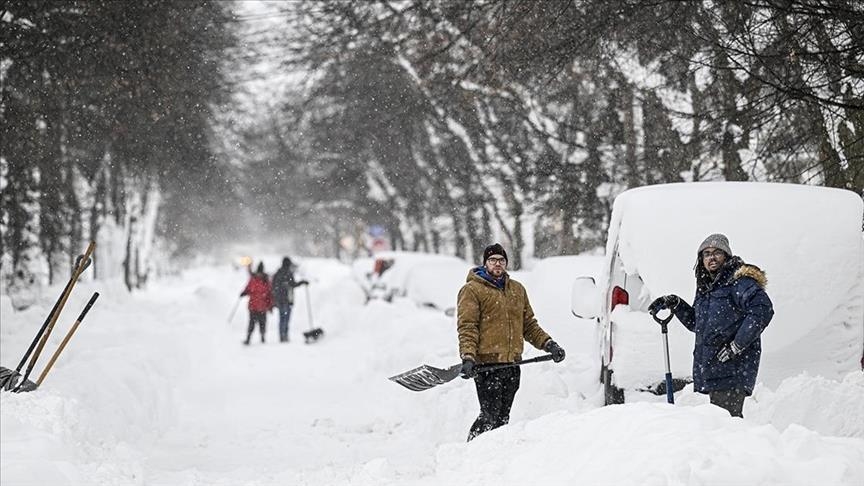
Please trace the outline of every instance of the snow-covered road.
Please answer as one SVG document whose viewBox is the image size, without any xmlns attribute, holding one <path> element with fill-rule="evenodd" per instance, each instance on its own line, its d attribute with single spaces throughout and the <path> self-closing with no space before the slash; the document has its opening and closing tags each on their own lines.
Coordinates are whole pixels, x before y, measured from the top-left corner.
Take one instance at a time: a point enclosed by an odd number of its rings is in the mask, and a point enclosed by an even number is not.
<svg viewBox="0 0 864 486">
<path fill-rule="evenodd" d="M 745 407 L 746 420 L 733 419 L 689 390 L 681 391 L 673 408 L 652 395 L 628 395 L 628 405 L 601 408 L 589 327 L 574 320 L 544 324 L 569 353 L 561 365 L 546 363 L 525 367 L 510 426 L 488 433 L 467 445 L 463 440 L 478 410 L 472 385 L 460 379 L 420 394 L 406 390 L 385 378 L 423 363 L 445 366 L 458 361 L 453 318 L 405 302 L 364 304 L 363 296 L 345 267 L 331 260 L 305 260 L 303 271 L 309 277 L 314 324 L 327 331 L 322 341 L 304 346 L 301 333 L 307 326 L 306 298 L 301 290 L 293 316 L 290 343 L 278 343 L 273 314 L 270 318 L 267 343 L 244 346 L 245 312 L 241 309 L 231 324 L 225 321 L 246 278 L 243 272 L 226 267 L 197 269 L 153 284 L 149 290 L 131 295 L 99 281 L 78 286 L 45 352 L 52 352 L 90 293 L 98 289 L 103 295 L 39 391 L 27 394 L 0 393 L 0 482 L 4 484 L 288 485 L 477 484 L 859 484 L 864 474 L 864 415 L 859 404 L 864 392 L 864 375 L 853 371 L 843 383 L 804 376 L 789 379 L 775 391 L 760 386 Z M 14 367 L 55 298 L 46 293 L 39 306 L 15 314 L 3 300 L 0 352 L 3 367 Z M 538 309 L 540 315 L 560 315 L 559 309 Z"/>
</svg>

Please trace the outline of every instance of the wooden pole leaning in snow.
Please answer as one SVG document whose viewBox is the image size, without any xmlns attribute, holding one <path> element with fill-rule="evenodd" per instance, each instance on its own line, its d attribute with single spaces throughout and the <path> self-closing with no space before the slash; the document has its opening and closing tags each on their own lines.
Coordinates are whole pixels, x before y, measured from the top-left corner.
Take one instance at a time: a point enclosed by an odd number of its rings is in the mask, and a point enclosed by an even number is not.
<svg viewBox="0 0 864 486">
<path fill-rule="evenodd" d="M 64 349 L 73 335 L 100 294 L 97 292 L 94 293 L 86 305 L 73 325 L 67 333 L 63 340 L 43 370 L 36 382 L 36 387 L 40 386 L 60 354 Z"/>
</svg>

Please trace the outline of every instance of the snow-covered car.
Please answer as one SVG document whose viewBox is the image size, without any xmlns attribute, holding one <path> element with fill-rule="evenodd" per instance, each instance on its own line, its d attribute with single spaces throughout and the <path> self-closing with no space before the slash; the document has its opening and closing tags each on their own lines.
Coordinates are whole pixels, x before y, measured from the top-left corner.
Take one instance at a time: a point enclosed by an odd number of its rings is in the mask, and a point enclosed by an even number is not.
<svg viewBox="0 0 864 486">
<path fill-rule="evenodd" d="M 593 255 L 562 255 L 544 258 L 534 261 L 529 271 L 525 272 L 521 279 L 514 277 L 526 287 L 532 307 L 541 325 L 548 325 L 569 323 L 572 319 L 571 311 L 567 303 L 570 299 L 571 287 L 574 275 L 584 276 L 599 277 L 604 260 L 603 256 Z M 579 335 L 585 334 L 585 338 L 590 338 L 589 334 L 580 332 Z"/>
<path fill-rule="evenodd" d="M 458 292 L 465 283 L 468 272 L 472 265 L 468 262 L 457 258 L 453 260 L 448 259 L 412 265 L 406 276 L 405 296 L 419 305 L 443 311 L 449 315 L 454 315 L 456 307 Z"/>
<path fill-rule="evenodd" d="M 862 366 L 864 355 L 864 242 L 860 236 L 864 203 L 859 195 L 847 190 L 799 185 L 764 183 L 704 182 L 649 186 L 626 191 L 616 198 L 609 228 L 604 267 L 599 279 L 579 277 L 572 286 L 571 309 L 577 317 L 596 318 L 600 373 L 607 404 L 624 402 L 624 390 L 653 389 L 664 379 L 665 367 L 660 329 L 647 312 L 647 307 L 658 295 L 677 294 L 692 304 L 695 293 L 694 267 L 698 245 L 710 233 L 724 233 L 730 240 L 732 251 L 747 262 L 759 266 L 768 276 L 767 292 L 774 304 L 775 316 L 763 334 L 761 364 L 758 381 L 775 387 L 782 379 L 805 372 L 834 379 Z M 694 335 L 673 319 L 668 336 L 673 377 L 684 378 L 691 376 Z"/>
<path fill-rule="evenodd" d="M 417 303 L 423 305 L 429 303 L 446 306 L 439 291 L 433 291 L 438 282 L 445 281 L 449 283 L 451 278 L 457 278 L 458 273 L 463 274 L 458 278 L 459 286 L 463 283 L 471 264 L 459 258 L 447 255 L 416 252 L 394 251 L 376 253 L 371 280 L 369 299 L 380 299 L 390 302 L 396 297 L 409 297 L 409 282 L 414 282 L 413 289 L 416 294 Z M 424 278 L 429 278 L 431 285 L 418 282 Z M 435 297 L 427 302 L 422 299 Z M 454 293 L 452 298 L 455 303 L 455 293 Z M 457 272 L 459 268 L 463 268 L 461 272 Z"/>
</svg>

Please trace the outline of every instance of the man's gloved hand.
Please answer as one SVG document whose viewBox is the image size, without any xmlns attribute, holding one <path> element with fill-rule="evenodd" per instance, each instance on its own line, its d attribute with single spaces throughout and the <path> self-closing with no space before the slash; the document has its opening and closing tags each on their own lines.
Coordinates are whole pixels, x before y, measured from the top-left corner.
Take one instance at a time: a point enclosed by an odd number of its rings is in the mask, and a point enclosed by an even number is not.
<svg viewBox="0 0 864 486">
<path fill-rule="evenodd" d="M 466 358 L 462 362 L 462 366 L 460 374 L 463 379 L 469 379 L 473 378 L 477 375 L 477 371 L 475 368 L 475 363 L 472 359 Z"/>
<path fill-rule="evenodd" d="M 552 356 L 553 361 L 557 363 L 563 361 L 565 357 L 565 351 L 554 341 L 550 339 L 546 342 L 544 346 L 544 350 L 550 353 Z"/>
<path fill-rule="evenodd" d="M 717 359 L 721 362 L 725 362 L 740 354 L 744 350 L 738 347 L 736 343 L 733 341 L 725 346 L 716 354 Z"/>
<path fill-rule="evenodd" d="M 649 305 L 648 309 L 651 314 L 655 314 L 661 310 L 668 309 L 674 311 L 676 307 L 680 304 L 681 300 L 677 295 L 672 294 L 668 295 L 662 296 L 656 299 Z"/>
</svg>

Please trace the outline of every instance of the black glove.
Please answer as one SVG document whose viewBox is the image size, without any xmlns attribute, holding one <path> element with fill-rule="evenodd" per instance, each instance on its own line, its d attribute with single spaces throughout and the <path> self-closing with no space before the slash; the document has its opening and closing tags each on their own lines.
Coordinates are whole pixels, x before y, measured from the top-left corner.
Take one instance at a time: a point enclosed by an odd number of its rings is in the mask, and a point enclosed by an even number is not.
<svg viewBox="0 0 864 486">
<path fill-rule="evenodd" d="M 305 280 L 299 280 L 301 281 L 297 282 L 297 286 L 306 285 L 310 284 L 309 283 L 308 280 L 307 280 L 303 279 Z"/>
<path fill-rule="evenodd" d="M 662 296 L 656 299 L 649 305 L 648 309 L 651 314 L 655 314 L 661 310 L 666 309 L 673 311 L 680 304 L 681 300 L 677 295 L 671 294 L 669 295 Z"/>
<path fill-rule="evenodd" d="M 477 375 L 477 371 L 475 368 L 475 362 L 472 360 L 467 358 L 462 360 L 462 366 L 460 374 L 463 379 L 469 379 L 473 378 Z"/>
<path fill-rule="evenodd" d="M 544 350 L 550 353 L 552 356 L 553 361 L 557 363 L 563 361 L 565 357 L 565 351 L 554 341 L 549 339 L 544 346 Z"/>
<path fill-rule="evenodd" d="M 721 362 L 725 362 L 733 358 L 741 353 L 743 349 L 738 347 L 738 345 L 733 341 L 721 348 L 715 357 Z"/>
</svg>

